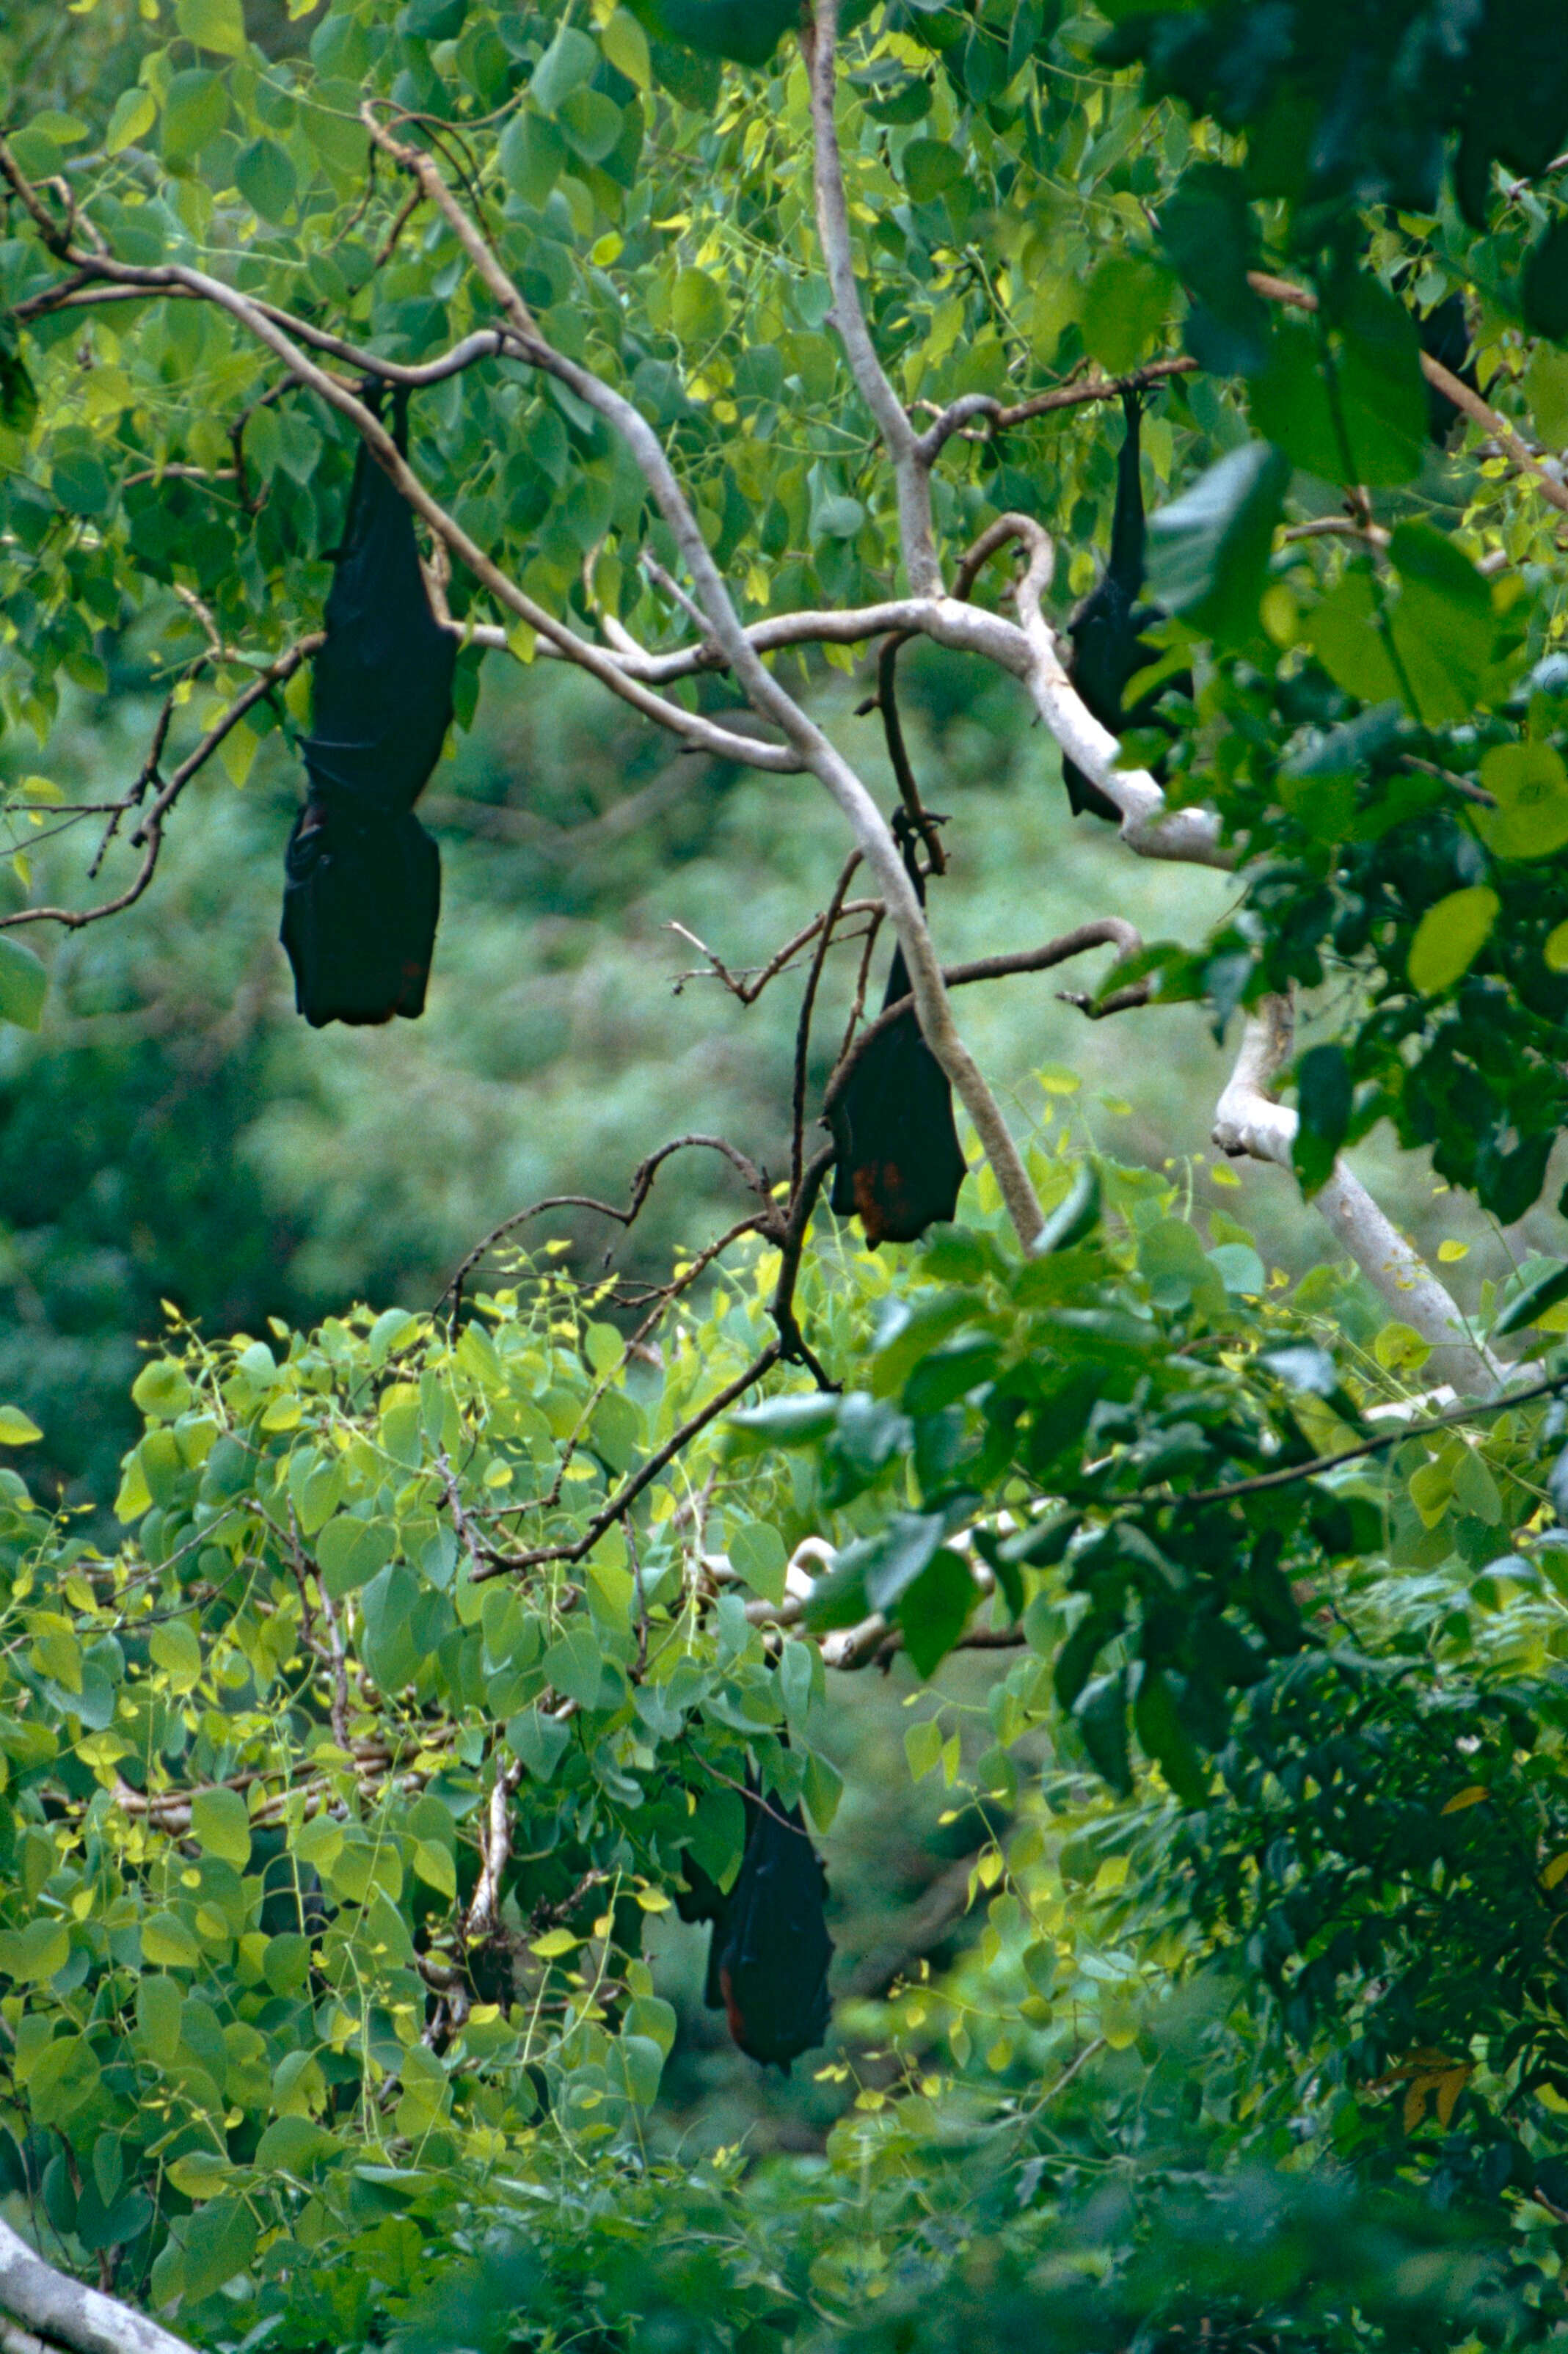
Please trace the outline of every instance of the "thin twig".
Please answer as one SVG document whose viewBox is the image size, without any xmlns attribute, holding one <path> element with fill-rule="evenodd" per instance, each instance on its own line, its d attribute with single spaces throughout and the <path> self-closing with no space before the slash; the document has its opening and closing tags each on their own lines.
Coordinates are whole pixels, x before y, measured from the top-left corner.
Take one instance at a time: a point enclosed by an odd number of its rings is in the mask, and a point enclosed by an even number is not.
<svg viewBox="0 0 1568 2354">
<path fill-rule="evenodd" d="M 1299 1464 L 1208 1490 L 1183 1493 L 1171 1492 L 1151 1500 L 1182 1508 L 1203 1506 L 1278 1488 L 1315 1477 L 1337 1467 L 1479 1417 L 1497 1414 L 1568 1388 L 1567 1372 L 1508 1394 L 1461 1405 L 1422 1423 L 1404 1426 L 1348 1448 Z"/>
</svg>

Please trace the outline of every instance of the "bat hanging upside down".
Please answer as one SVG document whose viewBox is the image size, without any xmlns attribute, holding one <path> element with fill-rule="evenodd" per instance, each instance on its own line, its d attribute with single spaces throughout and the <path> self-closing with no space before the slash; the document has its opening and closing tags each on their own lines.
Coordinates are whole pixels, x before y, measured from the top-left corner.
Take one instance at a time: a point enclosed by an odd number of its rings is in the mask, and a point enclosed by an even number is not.
<svg viewBox="0 0 1568 2354">
<path fill-rule="evenodd" d="M 675 1894 L 682 1919 L 713 1923 L 705 1994 L 707 2008 L 725 2009 L 736 2044 L 751 2058 L 789 2073 L 792 2060 L 824 2041 L 832 2012 L 826 1978 L 833 1947 L 824 1919 L 825 1871 L 806 1832 L 798 1805 L 784 1814 L 776 1801 L 747 1793 L 747 1835 L 742 1864 L 731 1889 L 726 1893 L 689 1853 L 682 1861 L 688 1886 Z"/>
<path fill-rule="evenodd" d="M 281 938 L 293 970 L 298 1010 L 313 1023 L 373 1024 L 422 1013 L 440 908 L 440 870 L 438 848 L 412 813 L 451 722 L 456 641 L 431 611 L 408 506 L 364 444 L 356 459 L 347 524 L 325 610 L 325 637 L 313 665 L 313 734 L 302 740 L 310 790 L 288 843 Z M 394 396 L 394 440 L 407 451 L 407 388 Z M 366 387 L 367 404 L 379 412 L 384 387 Z"/>
</svg>

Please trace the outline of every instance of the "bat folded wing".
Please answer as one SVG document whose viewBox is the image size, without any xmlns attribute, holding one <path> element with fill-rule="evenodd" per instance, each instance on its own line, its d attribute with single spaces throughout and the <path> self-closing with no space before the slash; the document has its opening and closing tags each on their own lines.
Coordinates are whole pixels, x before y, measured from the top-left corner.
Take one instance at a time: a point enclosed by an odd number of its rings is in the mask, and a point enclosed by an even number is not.
<svg viewBox="0 0 1568 2354">
<path fill-rule="evenodd" d="M 316 801 L 301 811 L 288 846 L 281 938 L 294 974 L 297 1009 L 316 1028 L 334 1020 L 354 1025 L 382 1024 L 397 1015 L 415 1019 L 423 1010 L 440 909 L 440 869 L 438 847 L 412 815 L 363 822 L 340 803 Z"/>
</svg>

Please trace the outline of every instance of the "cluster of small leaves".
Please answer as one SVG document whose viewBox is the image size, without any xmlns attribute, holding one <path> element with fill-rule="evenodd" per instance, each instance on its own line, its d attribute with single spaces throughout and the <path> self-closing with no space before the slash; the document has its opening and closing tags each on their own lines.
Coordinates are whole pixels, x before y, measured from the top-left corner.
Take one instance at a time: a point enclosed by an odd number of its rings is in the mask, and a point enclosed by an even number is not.
<svg viewBox="0 0 1568 2354">
<path fill-rule="evenodd" d="M 1538 2192 L 1554 2208 L 1568 2184 L 1559 2153 L 1568 2095 L 1567 1991 L 1555 1949 L 1568 1855 L 1562 1787 L 1563 1605 L 1533 1564 L 1510 1557 L 1488 1575 L 1489 1615 L 1507 1619 L 1513 1575 L 1552 1598 L 1549 1658 L 1510 1671 L 1444 1669 L 1407 1621 L 1402 1644 L 1369 1656 L 1351 1644 L 1289 1664 L 1251 1694 L 1222 1763 L 1224 1795 L 1187 1819 L 1175 1842 L 1199 1922 L 1230 1946 L 1271 2033 L 1254 2063 L 1266 2114 L 1282 2121 L 1295 2107 L 1341 2160 L 1383 2172 L 1419 2168 L 1443 2202 Z M 1277 2039 L 1297 2056 L 1298 2070 L 1280 2069 Z M 1447 1617 L 1462 1608 L 1450 1580 Z"/>
<path fill-rule="evenodd" d="M 1390 1118 L 1406 1146 L 1430 1146 L 1437 1171 L 1510 1222 L 1539 1197 L 1551 1150 L 1568 1113 L 1558 1044 L 1568 1002 L 1568 891 L 1561 853 L 1568 841 L 1568 788 L 1563 698 L 1568 666 L 1551 644 L 1560 627 L 1555 588 L 1532 600 L 1517 576 L 1490 588 L 1454 545 L 1422 523 L 1397 526 L 1390 550 L 1394 583 L 1358 561 L 1329 586 L 1296 549 L 1265 594 L 1264 613 L 1287 650 L 1268 645 L 1261 631 L 1202 685 L 1180 793 L 1202 793 L 1247 852 L 1263 854 L 1239 913 L 1194 955 L 1171 946 L 1144 952 L 1163 997 L 1203 997 L 1220 1031 L 1234 1011 L 1270 993 L 1340 984 L 1332 1033 L 1300 1059 L 1298 1167 L 1309 1192 L 1328 1176 L 1337 1152 Z"/>
<path fill-rule="evenodd" d="M 1132 1789 L 1128 1723 L 1177 1797 L 1202 1800 L 1240 1694 L 1265 1681 L 1272 1662 L 1318 1646 L 1337 1567 L 1372 1556 L 1419 1567 L 1455 1553 L 1478 1567 L 1502 1554 L 1542 1509 L 1560 1414 L 1546 1401 L 1494 1416 L 1478 1435 L 1446 1429 L 1409 1442 L 1389 1469 L 1352 1464 L 1332 1478 L 1314 1470 L 1319 1459 L 1368 1436 L 1365 1409 L 1397 1394 L 1431 1353 L 1408 1326 L 1375 1323 L 1348 1365 L 1318 1345 L 1313 1311 L 1350 1316 L 1326 1268 L 1279 1300 L 1245 1230 L 1215 1213 L 1207 1251 L 1169 1184 L 1149 1173 L 1108 1167 L 1101 1181 L 1117 1221 L 1098 1222 L 1098 1182 L 1058 1161 L 1050 1172 L 1060 1198 L 1043 1251 L 1020 1266 L 982 1237 L 957 1230 L 932 1242 L 916 1283 L 888 1306 L 870 1361 L 870 1385 L 836 1396 L 779 1398 L 735 1416 L 736 1452 L 777 1445 L 811 1453 L 821 1506 L 851 1537 L 807 1611 L 818 1628 L 857 1625 L 874 1611 L 896 1628 L 918 1671 L 929 1675 L 973 1617 L 977 1558 L 1022 1638 L 1051 1659 L 1053 1694 L 1112 1788 Z M 1000 1687 L 1007 1741 L 1046 1702 L 1036 1678 L 1012 1713 Z M 1550 1302 L 1555 1270 L 1538 1294 L 1542 1319 L 1561 1319 Z"/>
<path fill-rule="evenodd" d="M 816 1650 L 792 1638 L 765 1649 L 735 1582 L 717 1591 L 703 1549 L 730 1543 L 721 1572 L 779 1596 L 785 1554 L 738 1480 L 706 1497 L 696 1447 L 573 1568 L 509 1569 L 526 1541 L 584 1529 L 620 1473 L 745 1359 L 729 1302 L 667 1334 L 669 1369 L 629 1368 L 620 1336 L 564 1280 L 540 1276 L 493 1295 L 458 1335 L 397 1310 L 331 1320 L 316 1334 L 207 1346 L 181 1331 L 135 1384 L 147 1431 L 127 1458 L 116 1511 L 137 1533 L 109 1559 L 30 1505 L 19 1479 L 5 1472 L 5 1617 L 0 1701 L 0 1952 L 6 2057 L 0 2163 L 74 2262 L 105 2252 L 158 2305 L 197 2313 L 237 2274 L 282 2309 L 296 2246 L 328 2253 L 384 2217 L 364 2278 L 330 2289 L 367 2317 L 380 2291 L 409 2279 L 420 2238 L 397 2221 L 430 2184 L 527 2165 L 538 2134 L 585 2155 L 616 2141 L 653 2098 L 675 2024 L 641 1956 L 642 1928 L 689 1849 L 722 1881 L 739 1862 L 746 1776 L 826 1823 L 839 1783 L 810 1744 L 823 1685 Z"/>
<path fill-rule="evenodd" d="M 1140 0 L 1107 0 L 1102 12 L 1116 23 L 1099 54 L 1113 63 L 1143 62 L 1150 95 L 1172 95 L 1245 138 L 1246 195 L 1287 207 L 1291 249 L 1304 259 L 1345 249 L 1361 237 L 1361 209 L 1385 207 L 1418 216 L 1437 212 L 1450 160 L 1453 192 L 1471 228 L 1486 228 L 1499 164 L 1526 181 L 1542 175 L 1560 152 L 1568 121 L 1568 48 L 1552 0 L 1496 0 L 1456 9 L 1438 0 L 1393 0 L 1369 12 L 1346 0 L 1318 5 L 1293 0 L 1262 12 L 1238 0 L 1177 9 L 1146 8 Z M 1550 216 L 1522 267 L 1525 312 L 1538 331 L 1554 338 L 1568 329 L 1568 228 Z"/>
</svg>

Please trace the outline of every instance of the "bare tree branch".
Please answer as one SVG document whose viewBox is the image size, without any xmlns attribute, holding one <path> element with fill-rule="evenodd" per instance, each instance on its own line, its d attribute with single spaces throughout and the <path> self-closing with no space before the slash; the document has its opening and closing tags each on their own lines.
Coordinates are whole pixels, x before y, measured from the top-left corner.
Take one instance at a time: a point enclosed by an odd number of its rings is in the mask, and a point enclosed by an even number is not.
<svg viewBox="0 0 1568 2354">
<path fill-rule="evenodd" d="M 362 111 L 374 138 L 428 190 L 503 312 L 523 356 L 563 383 L 617 429 L 638 463 L 674 537 L 712 630 L 756 713 L 779 727 L 791 749 L 779 759 L 810 769 L 836 801 L 874 875 L 906 953 L 921 1030 L 977 1129 L 1016 1232 L 1026 1246 L 1039 1232 L 1044 1218 L 1026 1168 L 999 1106 L 956 1028 L 922 909 L 887 823 L 861 779 L 824 734 L 774 679 L 747 637 L 658 436 L 632 403 L 546 344 L 513 282 L 429 158 L 391 138 L 368 106 Z"/>
<path fill-rule="evenodd" d="M 1462 1312 L 1444 1285 L 1400 1234 L 1341 1157 L 1313 1201 L 1392 1311 L 1429 1342 L 1444 1377 L 1458 1390 L 1484 1394 L 1503 1379 L 1506 1368 L 1469 1337 Z M 1216 1108 L 1213 1140 L 1228 1156 L 1258 1158 L 1291 1171 L 1298 1114 L 1273 1099 L 1271 1089 L 1292 1053 L 1294 1023 L 1288 1001 L 1272 996 L 1248 1017 L 1235 1065 Z"/>
<path fill-rule="evenodd" d="M 1559 510 L 1568 514 L 1568 488 L 1553 474 L 1545 460 L 1530 450 L 1510 423 L 1478 393 L 1426 352 L 1419 353 L 1419 363 L 1425 380 L 1462 412 L 1495 437 L 1520 470 L 1530 475 L 1538 493 Z M 1263 271 L 1249 271 L 1248 281 L 1255 292 L 1266 300 L 1312 313 L 1319 308 L 1319 296 L 1312 291 Z"/>
<path fill-rule="evenodd" d="M 322 642 L 319 632 L 300 640 L 263 671 L 236 698 L 206 732 L 197 745 L 170 775 L 129 839 L 143 851 L 143 862 L 132 881 L 120 894 L 84 910 L 48 906 L 26 907 L 0 917 L 0 930 L 49 920 L 73 930 L 119 913 L 141 899 L 153 879 L 161 850 L 164 820 L 182 792 L 249 711 L 292 675 Z M 166 705 L 154 735 L 154 748 L 138 784 L 119 807 L 126 812 L 137 805 L 147 784 L 156 778 L 157 765 L 171 711 Z M 118 812 L 105 834 L 105 848 L 118 823 Z"/>
<path fill-rule="evenodd" d="M 1109 917 L 1093 920 L 1036 949 L 991 957 L 943 969 L 943 980 L 948 988 L 1045 970 L 1100 946 L 1115 946 L 1123 959 L 1138 952 L 1143 943 L 1135 928 L 1122 918 Z M 855 1064 L 875 1038 L 905 1016 L 915 1002 L 907 995 L 882 1009 L 841 1058 L 829 1083 L 825 1101 L 830 1105 L 837 1100 Z"/>
<path fill-rule="evenodd" d="M 194 2354 L 191 2346 L 132 2307 L 75 2280 L 48 2264 L 10 2226 L 0 2220 L 0 2306 L 44 2340 L 72 2354 Z"/>
<path fill-rule="evenodd" d="M 853 270 L 848 208 L 836 123 L 838 0 L 815 0 L 814 25 L 802 26 L 801 41 L 810 76 L 817 227 L 833 305 L 830 316 L 840 335 L 853 378 L 874 419 L 895 472 L 904 565 L 912 588 L 916 594 L 940 596 L 943 583 L 935 548 L 930 496 L 930 468 L 919 438 L 885 373 L 867 328 Z"/>
</svg>

